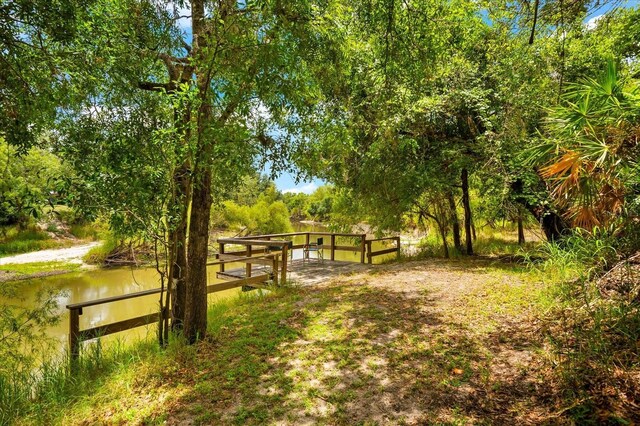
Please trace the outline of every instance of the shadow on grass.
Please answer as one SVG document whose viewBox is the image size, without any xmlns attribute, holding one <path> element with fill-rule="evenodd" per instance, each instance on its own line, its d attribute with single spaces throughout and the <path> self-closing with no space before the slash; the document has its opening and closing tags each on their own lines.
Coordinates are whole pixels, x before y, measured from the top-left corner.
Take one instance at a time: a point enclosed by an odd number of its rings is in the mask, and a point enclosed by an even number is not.
<svg viewBox="0 0 640 426">
<path fill-rule="evenodd" d="M 472 256 L 463 256 L 456 258 L 449 259 L 437 258 L 417 259 L 407 258 L 400 261 L 387 263 L 386 266 L 392 269 L 407 271 L 416 270 L 424 270 L 426 264 L 433 270 L 445 270 L 449 272 L 459 272 L 485 274 L 491 270 L 498 270 L 513 273 L 528 273 L 531 269 L 523 259 L 510 256 L 501 257 L 478 255 Z"/>
<path fill-rule="evenodd" d="M 316 289 L 294 290 L 286 294 L 251 302 L 217 316 L 212 327 L 211 337 L 198 347 L 198 353 L 178 369 L 189 373 L 170 378 L 188 389 L 167 411 L 154 419 L 174 424 L 258 424 L 271 423 L 298 424 L 463 424 L 470 423 L 505 424 L 524 421 L 535 422 L 538 415 L 548 412 L 540 385 L 523 364 L 521 349 L 528 339 L 502 339 L 500 335 L 480 335 L 444 313 L 436 298 L 427 291 L 409 292 L 352 284 Z"/>
</svg>

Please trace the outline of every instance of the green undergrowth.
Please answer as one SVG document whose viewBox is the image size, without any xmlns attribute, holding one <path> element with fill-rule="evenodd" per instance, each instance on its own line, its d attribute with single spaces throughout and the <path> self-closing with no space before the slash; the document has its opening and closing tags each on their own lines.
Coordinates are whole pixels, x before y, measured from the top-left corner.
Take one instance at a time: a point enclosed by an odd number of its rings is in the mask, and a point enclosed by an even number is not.
<svg viewBox="0 0 640 426">
<path fill-rule="evenodd" d="M 540 244 L 540 236 L 530 232 L 526 233 L 526 242 L 522 245 L 518 244 L 517 235 L 517 230 L 510 227 L 502 227 L 492 228 L 487 226 L 477 230 L 476 238 L 472 239 L 474 254 L 476 255 L 497 257 L 498 256 L 520 255 L 523 252 L 528 252 L 537 248 Z M 418 246 L 420 251 L 419 258 L 443 257 L 444 255 L 442 240 L 436 232 L 431 232 L 422 238 Z M 452 237 L 450 235 L 447 240 L 450 258 L 459 258 L 464 257 L 464 254 L 459 252 L 455 249 Z M 465 244 L 464 233 L 461 235 L 463 248 Z"/>
<path fill-rule="evenodd" d="M 640 398 L 640 299 L 637 294 L 640 269 L 632 264 L 617 264 L 623 259 L 635 253 L 637 249 L 621 250 L 624 246 L 616 233 L 609 230 L 596 228 L 592 233 L 577 231 L 559 243 L 544 243 L 524 254 L 532 273 L 551 284 L 555 300 L 539 316 L 541 331 L 548 345 L 548 358 L 560 393 L 565 401 L 563 412 L 578 424 L 634 424 L 640 421 L 638 406 Z"/>
<path fill-rule="evenodd" d="M 46 230 L 40 230 L 34 226 L 24 230 L 20 230 L 14 227 L 8 228 L 4 228 L 0 236 L 0 257 L 49 249 L 69 247 L 78 243 L 77 239 L 85 241 L 96 240 L 106 238 L 108 234 L 103 225 L 92 223 L 73 224 L 69 226 L 68 232 L 59 227 L 58 223 L 52 222 L 47 225 Z"/>
</svg>

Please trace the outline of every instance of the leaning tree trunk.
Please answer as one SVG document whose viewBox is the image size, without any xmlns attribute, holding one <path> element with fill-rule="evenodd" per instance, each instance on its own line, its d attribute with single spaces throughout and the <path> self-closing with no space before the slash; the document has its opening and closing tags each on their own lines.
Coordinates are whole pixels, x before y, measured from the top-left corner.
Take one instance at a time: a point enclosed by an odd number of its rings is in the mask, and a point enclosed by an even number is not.
<svg viewBox="0 0 640 426">
<path fill-rule="evenodd" d="M 460 224 L 459 219 L 457 213 L 456 205 L 453 192 L 449 191 L 447 194 L 448 201 L 451 218 L 452 229 L 453 233 L 454 246 L 456 250 L 460 253 L 462 253 L 462 248 L 460 232 Z"/>
<path fill-rule="evenodd" d="M 170 272 L 174 288 L 172 299 L 172 331 L 181 330 L 184 322 L 186 302 L 186 284 L 187 266 L 188 216 L 191 199 L 191 186 L 190 163 L 189 158 L 182 158 L 182 163 L 175 170 L 173 176 L 174 188 L 174 199 L 178 208 L 178 220 L 175 227 L 171 229 L 169 241 L 171 242 L 172 260 L 170 267 Z M 177 143 L 176 153 L 181 157 L 180 151 L 188 146 L 191 141 L 191 106 L 187 105 L 180 114 L 177 110 L 173 121 L 180 127 L 180 137 Z"/>
<path fill-rule="evenodd" d="M 464 168 L 461 173 L 462 201 L 464 212 L 465 241 L 466 245 L 466 255 L 472 255 L 473 253 L 472 237 L 471 226 L 472 217 L 470 205 L 469 189 L 468 176 L 468 170 Z"/>
</svg>

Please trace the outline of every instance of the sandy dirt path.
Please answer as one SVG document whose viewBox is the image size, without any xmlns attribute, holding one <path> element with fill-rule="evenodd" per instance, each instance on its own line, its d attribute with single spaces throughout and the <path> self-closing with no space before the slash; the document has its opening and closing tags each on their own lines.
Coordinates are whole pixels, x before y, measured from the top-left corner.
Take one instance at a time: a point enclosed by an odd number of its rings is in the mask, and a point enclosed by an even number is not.
<svg viewBox="0 0 640 426">
<path fill-rule="evenodd" d="M 44 250 L 0 258 L 0 265 L 13 264 L 20 264 L 45 262 L 62 261 L 74 263 L 82 263 L 82 257 L 93 248 L 100 245 L 100 242 L 91 242 L 91 243 L 65 248 Z"/>
</svg>

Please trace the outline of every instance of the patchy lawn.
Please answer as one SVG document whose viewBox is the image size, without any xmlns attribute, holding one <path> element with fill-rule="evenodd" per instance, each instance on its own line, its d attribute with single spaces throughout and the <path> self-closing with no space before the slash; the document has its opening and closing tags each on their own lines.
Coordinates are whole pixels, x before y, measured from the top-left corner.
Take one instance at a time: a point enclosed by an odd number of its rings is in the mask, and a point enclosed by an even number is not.
<svg viewBox="0 0 640 426">
<path fill-rule="evenodd" d="M 95 383 L 72 403 L 51 411 L 37 421 L 84 424 L 164 423 L 169 424 L 486 424 L 563 423 L 562 411 L 542 373 L 543 351 L 533 314 L 544 306 L 545 288 L 519 267 L 478 260 L 450 261 L 435 260 L 393 264 L 380 267 L 371 272 L 351 275 L 320 286 L 288 289 L 267 296 L 246 298 L 214 306 L 210 313 L 210 336 L 194 348 L 173 345 L 167 352 L 153 354 L 126 368 L 116 369 Z"/>
</svg>

